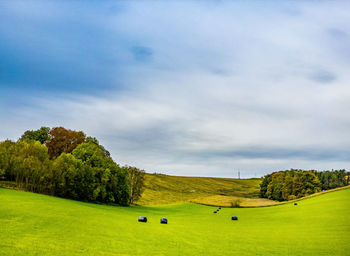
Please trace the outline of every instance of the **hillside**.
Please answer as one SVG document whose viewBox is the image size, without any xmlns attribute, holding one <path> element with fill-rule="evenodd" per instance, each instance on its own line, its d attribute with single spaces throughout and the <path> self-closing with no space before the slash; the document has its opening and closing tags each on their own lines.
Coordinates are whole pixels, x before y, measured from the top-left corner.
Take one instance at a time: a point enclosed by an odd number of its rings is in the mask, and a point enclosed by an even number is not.
<svg viewBox="0 0 350 256">
<path fill-rule="evenodd" d="M 244 179 L 217 178 L 201 177 L 195 177 L 173 176 L 161 174 L 151 174 L 145 173 L 145 190 L 140 199 L 135 203 L 138 205 L 160 205 L 177 203 L 182 202 L 188 202 L 205 205 L 212 206 L 233 207 L 231 206 L 238 203 L 240 207 L 256 207 L 278 205 L 297 201 L 327 193 L 339 190 L 350 188 L 350 186 L 341 187 L 313 194 L 306 197 L 290 201 L 284 201 L 280 202 L 266 199 L 259 197 L 260 184 L 262 180 L 258 178 Z"/>
<path fill-rule="evenodd" d="M 224 208 L 216 214 L 213 213 L 214 207 L 186 203 L 163 206 L 148 206 L 122 207 L 93 204 L 26 192 L 0 188 L 0 241 L 1 255 L 11 256 L 32 255 L 167 255 L 313 255 L 347 255 L 350 250 L 349 238 L 350 234 L 350 206 L 348 202 L 350 195 L 350 189 L 344 189 L 300 201 L 296 207 L 291 203 L 273 207 L 253 208 Z M 148 217 L 148 223 L 138 223 L 137 219 L 141 214 Z M 169 224 L 161 225 L 158 220 L 162 217 L 168 217 Z M 238 216 L 238 221 L 230 220 L 233 215 Z"/>
<path fill-rule="evenodd" d="M 156 205 L 180 202 L 197 202 L 201 203 L 210 202 L 214 204 L 217 202 L 219 197 L 229 198 L 233 200 L 240 198 L 244 201 L 244 198 L 257 198 L 259 194 L 259 185 L 262 179 L 240 179 L 220 178 L 198 177 L 173 176 L 161 174 L 145 174 L 145 190 L 140 200 L 135 203 L 141 205 Z"/>
<path fill-rule="evenodd" d="M 273 205 L 277 203 L 275 201 L 259 198 L 260 183 L 263 180 L 259 178 L 243 179 L 218 178 L 204 177 L 195 177 L 173 176 L 161 174 L 146 174 L 145 179 L 145 190 L 140 199 L 136 204 L 141 205 L 156 205 L 169 204 L 181 202 L 190 202 L 200 204 L 218 206 L 230 207 L 237 202 L 243 207 L 262 206 Z"/>
</svg>

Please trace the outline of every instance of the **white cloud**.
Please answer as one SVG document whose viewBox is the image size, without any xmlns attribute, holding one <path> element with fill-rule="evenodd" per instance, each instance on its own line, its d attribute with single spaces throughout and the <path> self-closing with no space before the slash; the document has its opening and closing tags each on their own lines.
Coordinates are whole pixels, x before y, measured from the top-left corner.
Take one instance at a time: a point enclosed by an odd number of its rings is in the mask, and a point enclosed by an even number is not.
<svg viewBox="0 0 350 256">
<path fill-rule="evenodd" d="M 297 168 L 312 168 L 325 169 L 350 167 L 350 139 L 349 135 L 350 116 L 347 112 L 350 108 L 349 68 L 350 60 L 339 54 L 339 49 L 347 49 L 341 42 L 334 44 L 334 36 L 345 36 L 350 34 L 350 17 L 344 12 L 346 3 L 321 2 L 316 4 L 307 1 L 296 4 L 270 3 L 265 5 L 259 2 L 206 4 L 178 2 L 129 3 L 121 13 L 100 22 L 126 45 L 145 47 L 153 55 L 140 63 L 130 61 L 123 67 L 124 89 L 112 90 L 101 96 L 74 95 L 70 98 L 49 96 L 46 100 L 34 99 L 31 107 L 18 109 L 20 115 L 9 120 L 10 124 L 1 129 L 9 134 L 9 127 L 17 126 L 13 133 L 21 129 L 35 128 L 43 125 L 56 126 L 61 125 L 69 128 L 83 130 L 99 139 L 111 152 L 118 163 L 138 166 L 147 170 L 183 175 L 234 176 L 239 168 L 244 177 L 259 175 L 278 169 Z M 343 33 L 328 32 L 335 28 Z M 127 59 L 128 54 L 123 52 L 123 58 Z M 114 80 L 118 82 L 118 71 Z"/>
</svg>

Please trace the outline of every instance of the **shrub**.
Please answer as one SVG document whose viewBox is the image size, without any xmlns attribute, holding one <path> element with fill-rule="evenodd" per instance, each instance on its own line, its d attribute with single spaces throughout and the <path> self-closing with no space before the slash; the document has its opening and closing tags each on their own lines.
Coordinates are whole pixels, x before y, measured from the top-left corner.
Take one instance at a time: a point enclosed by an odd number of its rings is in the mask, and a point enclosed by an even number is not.
<svg viewBox="0 0 350 256">
<path fill-rule="evenodd" d="M 294 200 L 298 198 L 294 195 L 289 195 L 288 198 L 288 200 Z"/>
<path fill-rule="evenodd" d="M 235 199 L 235 200 L 231 202 L 231 208 L 239 208 L 242 206 L 240 205 L 242 201 L 239 199 Z"/>
</svg>

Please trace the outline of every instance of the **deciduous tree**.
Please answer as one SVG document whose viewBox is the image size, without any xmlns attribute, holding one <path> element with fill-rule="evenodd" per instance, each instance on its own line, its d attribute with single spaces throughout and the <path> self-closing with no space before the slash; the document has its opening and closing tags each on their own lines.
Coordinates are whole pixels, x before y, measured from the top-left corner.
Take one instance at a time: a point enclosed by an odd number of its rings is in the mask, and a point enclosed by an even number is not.
<svg viewBox="0 0 350 256">
<path fill-rule="evenodd" d="M 128 166 L 129 167 L 123 167 L 126 168 L 128 172 L 130 191 L 130 198 L 129 203 L 132 204 L 140 198 L 144 189 L 144 183 L 145 171 L 137 168 Z"/>
<path fill-rule="evenodd" d="M 50 133 L 50 128 L 48 127 L 41 127 L 40 129 L 36 130 L 28 130 L 21 136 L 20 140 L 33 140 L 38 141 L 42 144 L 44 144 L 48 139 L 49 141 L 50 136 L 49 131 Z"/>
<path fill-rule="evenodd" d="M 63 128 L 64 127 L 56 127 L 50 130 L 50 139 L 46 142 L 46 146 L 47 146 L 50 158 L 51 159 L 57 158 L 61 153 L 71 153 L 79 144 L 83 143 L 85 139 L 85 135 L 83 132 L 79 132 Z"/>
<path fill-rule="evenodd" d="M 263 180 L 260 186 L 260 196 L 270 199 L 280 201 L 293 199 L 298 198 L 312 194 L 321 190 L 321 183 L 316 175 L 314 170 L 307 171 L 301 170 L 297 170 L 291 169 L 291 170 L 275 172 L 271 174 L 266 175 Z"/>
<path fill-rule="evenodd" d="M 106 155 L 104 148 L 97 144 L 92 142 L 80 144 L 77 148 L 73 150 L 72 155 L 76 158 L 84 162 L 91 174 L 93 181 L 89 182 L 92 187 L 92 194 L 88 195 L 90 196 L 89 200 L 92 201 L 111 202 L 123 205 L 129 205 L 129 184 L 127 174 L 127 172 L 118 166 L 111 157 Z"/>
</svg>

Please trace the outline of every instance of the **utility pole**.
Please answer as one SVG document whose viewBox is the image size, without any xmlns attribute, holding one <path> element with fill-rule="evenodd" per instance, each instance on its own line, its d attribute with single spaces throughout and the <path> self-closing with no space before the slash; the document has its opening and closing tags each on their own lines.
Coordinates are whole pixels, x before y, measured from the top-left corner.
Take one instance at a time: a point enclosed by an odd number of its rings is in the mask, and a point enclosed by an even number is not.
<svg viewBox="0 0 350 256">
<path fill-rule="evenodd" d="M 238 171 L 238 179 L 240 179 L 240 171 Z"/>
</svg>

